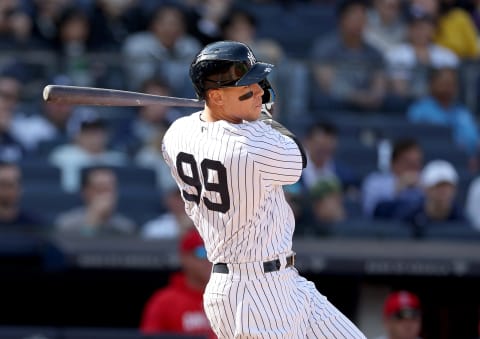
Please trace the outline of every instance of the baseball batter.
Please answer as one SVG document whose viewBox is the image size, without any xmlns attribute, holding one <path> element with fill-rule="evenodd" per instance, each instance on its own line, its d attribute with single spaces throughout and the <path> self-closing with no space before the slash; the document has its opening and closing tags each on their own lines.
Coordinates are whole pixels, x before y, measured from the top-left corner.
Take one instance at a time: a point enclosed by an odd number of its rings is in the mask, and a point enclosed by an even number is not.
<svg viewBox="0 0 480 339">
<path fill-rule="evenodd" d="M 267 78 L 274 65 L 258 62 L 249 47 L 239 42 L 221 41 L 206 46 L 194 59 L 190 68 L 190 76 L 198 97 L 205 100 L 205 109 L 174 121 L 163 139 L 163 154 L 182 193 L 187 214 L 191 217 L 205 242 L 209 260 L 213 263 L 212 273 L 204 294 L 204 307 L 212 327 L 219 338 L 366 338 L 363 334 L 316 289 L 313 283 L 300 276 L 294 266 L 294 254 L 291 250 L 295 219 L 284 195 L 282 186 L 297 182 L 306 163 L 303 147 L 290 132 L 262 111 L 262 105 L 272 99 L 272 91 Z"/>
</svg>

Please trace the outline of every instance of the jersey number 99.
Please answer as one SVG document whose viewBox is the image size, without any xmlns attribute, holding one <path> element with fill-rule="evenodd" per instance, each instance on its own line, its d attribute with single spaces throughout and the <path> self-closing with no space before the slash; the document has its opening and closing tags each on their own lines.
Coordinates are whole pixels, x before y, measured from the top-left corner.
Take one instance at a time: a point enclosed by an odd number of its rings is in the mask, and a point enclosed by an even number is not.
<svg viewBox="0 0 480 339">
<path fill-rule="evenodd" d="M 181 152 L 177 155 L 176 162 L 176 167 L 179 177 L 183 180 L 185 184 L 192 186 L 196 189 L 196 193 L 189 193 L 184 190 L 182 192 L 184 199 L 194 202 L 198 205 L 200 202 L 201 194 L 202 190 L 217 192 L 220 197 L 220 202 L 214 202 L 203 196 L 203 201 L 206 207 L 210 210 L 225 213 L 230 209 L 230 199 L 228 190 L 226 168 L 221 162 L 209 159 L 203 159 L 200 165 L 201 172 L 203 179 L 203 187 L 200 179 L 200 175 L 198 169 L 197 162 L 192 154 Z M 209 182 L 208 179 L 209 170 L 214 171 L 217 173 L 218 182 Z M 183 164 L 188 164 L 191 170 L 191 175 L 185 174 Z"/>
</svg>

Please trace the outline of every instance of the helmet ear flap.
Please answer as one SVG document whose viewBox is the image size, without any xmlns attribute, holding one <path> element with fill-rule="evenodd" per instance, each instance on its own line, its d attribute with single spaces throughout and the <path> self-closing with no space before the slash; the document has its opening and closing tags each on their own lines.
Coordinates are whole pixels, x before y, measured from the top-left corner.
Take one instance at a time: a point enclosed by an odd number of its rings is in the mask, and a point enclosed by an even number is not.
<svg viewBox="0 0 480 339">
<path fill-rule="evenodd" d="M 195 61 L 191 63 L 189 74 L 196 94 L 198 99 L 200 100 L 205 99 L 205 91 L 203 87 L 202 78 L 203 74 L 202 73 L 201 67 Z"/>
<path fill-rule="evenodd" d="M 261 81 L 260 80 L 259 84 L 262 89 L 263 89 L 264 93 L 262 97 L 262 104 L 273 103 L 275 100 L 275 92 L 270 83 L 267 79 L 265 79 Z"/>
</svg>

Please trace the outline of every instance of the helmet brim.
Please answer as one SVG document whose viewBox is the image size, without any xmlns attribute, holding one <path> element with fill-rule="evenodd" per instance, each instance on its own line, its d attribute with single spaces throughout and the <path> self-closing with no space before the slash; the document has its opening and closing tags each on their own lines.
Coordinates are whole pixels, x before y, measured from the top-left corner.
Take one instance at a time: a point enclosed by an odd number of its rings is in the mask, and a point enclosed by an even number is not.
<svg viewBox="0 0 480 339">
<path fill-rule="evenodd" d="M 261 62 L 257 62 L 253 67 L 236 82 L 236 86 L 244 86 L 253 84 L 258 83 L 266 78 L 274 68 L 274 65 L 266 63 Z"/>
</svg>

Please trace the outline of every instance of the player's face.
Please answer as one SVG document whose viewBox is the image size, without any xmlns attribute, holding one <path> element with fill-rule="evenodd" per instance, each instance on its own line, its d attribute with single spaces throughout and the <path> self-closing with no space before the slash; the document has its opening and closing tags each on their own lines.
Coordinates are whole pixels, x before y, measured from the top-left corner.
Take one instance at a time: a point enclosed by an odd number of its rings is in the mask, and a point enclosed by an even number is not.
<svg viewBox="0 0 480 339">
<path fill-rule="evenodd" d="M 251 121 L 257 120 L 259 118 L 262 106 L 262 96 L 264 92 L 259 84 L 250 84 L 252 85 L 237 87 L 228 87 L 219 89 L 223 95 L 223 110 L 226 116 L 225 120 L 237 123 L 241 122 L 242 120 Z M 248 92 L 252 92 L 252 96 L 248 97 Z M 246 99 L 242 98 L 249 97 Z"/>
<path fill-rule="evenodd" d="M 421 328 L 421 321 L 419 315 L 418 317 L 399 319 L 392 318 L 387 321 L 387 325 L 388 331 L 390 335 L 390 338 L 395 339 L 415 339 L 419 336 Z"/>
<path fill-rule="evenodd" d="M 181 259 L 184 272 L 191 283 L 203 289 L 209 281 L 212 265 L 208 260 L 206 256 L 206 251 L 203 246 L 199 246 L 189 253 L 184 253 L 181 255 Z"/>
</svg>

